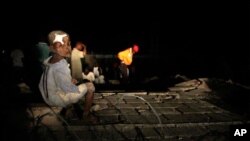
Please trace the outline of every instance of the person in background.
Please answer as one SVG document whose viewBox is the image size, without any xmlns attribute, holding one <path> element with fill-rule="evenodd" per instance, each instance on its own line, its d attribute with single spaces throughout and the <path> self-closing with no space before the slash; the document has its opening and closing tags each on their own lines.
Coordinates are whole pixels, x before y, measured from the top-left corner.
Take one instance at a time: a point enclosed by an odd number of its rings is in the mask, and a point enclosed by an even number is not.
<svg viewBox="0 0 250 141">
<path fill-rule="evenodd" d="M 82 60 L 86 54 L 86 47 L 82 42 L 78 41 L 75 45 L 72 51 L 71 56 L 71 66 L 72 76 L 74 79 L 81 80 L 82 78 L 82 72 L 83 72 L 82 68 L 83 64 L 82 65 Z"/>
<path fill-rule="evenodd" d="M 133 60 L 133 55 L 139 51 L 139 46 L 136 44 L 134 44 L 134 45 L 124 50 L 119 52 L 117 56 L 120 61 L 119 69 L 120 69 L 121 74 L 120 78 L 121 76 L 121 83 L 125 84 L 129 83 L 129 66 L 132 64 Z"/>
<path fill-rule="evenodd" d="M 40 35 L 40 38 L 37 44 L 36 45 L 36 49 L 37 57 L 38 61 L 41 66 L 41 68 L 43 68 L 43 64 L 44 60 L 48 58 L 51 54 L 49 48 L 49 46 L 46 41 L 47 41 L 45 37 L 46 36 Z"/>
<path fill-rule="evenodd" d="M 93 83 L 89 82 L 80 84 L 79 85 L 77 79 L 72 79 L 70 70 L 68 62 L 65 60 L 71 52 L 70 51 L 70 40 L 69 35 L 65 32 L 60 30 L 56 30 L 49 33 L 48 38 L 49 36 L 49 42 L 50 48 L 53 53 L 53 55 L 47 58 L 44 62 L 45 69 L 41 77 L 39 85 L 39 89 L 42 95 L 44 101 L 50 106 L 56 106 L 66 108 L 71 105 L 77 103 L 85 97 L 85 101 L 83 106 L 83 113 L 82 117 L 87 121 L 93 123 L 97 123 L 97 119 L 90 111 L 91 106 L 92 106 L 95 88 Z"/>
<path fill-rule="evenodd" d="M 10 54 L 10 56 L 12 59 L 12 81 L 16 81 L 15 83 L 17 84 L 22 82 L 24 78 L 23 79 L 24 75 L 24 66 L 23 62 L 24 58 L 24 54 L 22 50 L 20 48 L 16 48 L 12 50 Z"/>
<path fill-rule="evenodd" d="M 102 73 L 102 69 L 100 67 L 96 66 L 92 69 L 92 67 L 91 67 L 87 65 L 87 67 L 86 65 L 83 69 L 83 73 L 82 74 L 83 80 L 89 81 L 94 83 L 95 84 L 103 84 L 105 83 L 104 76 Z"/>
<path fill-rule="evenodd" d="M 97 84 L 105 84 L 105 78 L 101 67 L 97 65 L 93 68 L 93 72 L 95 77 L 94 83 Z"/>
</svg>

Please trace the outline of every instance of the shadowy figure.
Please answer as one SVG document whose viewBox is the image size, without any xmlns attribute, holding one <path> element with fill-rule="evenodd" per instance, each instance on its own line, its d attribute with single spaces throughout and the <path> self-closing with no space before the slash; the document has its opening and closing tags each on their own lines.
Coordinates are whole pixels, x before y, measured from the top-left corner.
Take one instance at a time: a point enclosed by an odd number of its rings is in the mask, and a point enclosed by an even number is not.
<svg viewBox="0 0 250 141">
<path fill-rule="evenodd" d="M 24 77 L 24 65 L 23 61 L 24 59 L 24 55 L 23 51 L 19 48 L 16 48 L 12 50 L 10 54 L 10 56 L 12 59 L 12 81 L 15 81 L 15 84 L 21 83 L 23 81 Z"/>
<path fill-rule="evenodd" d="M 45 37 L 46 36 L 43 36 L 41 35 L 39 40 L 37 44 L 36 43 L 36 48 L 37 58 L 42 68 L 43 68 L 43 61 L 48 58 L 51 54 L 49 47 L 49 46 Z"/>
<path fill-rule="evenodd" d="M 43 61 L 51 55 L 51 52 L 48 45 L 47 39 L 47 35 L 40 33 L 39 37 L 37 37 L 37 40 L 33 43 L 33 47 L 26 50 L 25 64 L 26 74 L 27 72 L 27 77 L 26 81 L 28 85 L 31 89 L 33 98 L 33 101 L 37 101 L 38 100 L 39 102 L 42 101 L 42 96 L 41 98 L 40 92 L 37 86 L 38 86 L 40 79 L 41 76 L 43 72 L 44 66 Z"/>
</svg>

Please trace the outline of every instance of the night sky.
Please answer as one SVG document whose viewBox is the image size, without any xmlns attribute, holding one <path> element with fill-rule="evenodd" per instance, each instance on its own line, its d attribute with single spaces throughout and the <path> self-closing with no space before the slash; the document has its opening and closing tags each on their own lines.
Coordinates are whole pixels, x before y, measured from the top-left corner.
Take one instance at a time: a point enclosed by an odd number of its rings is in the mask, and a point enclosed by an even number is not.
<svg viewBox="0 0 250 141">
<path fill-rule="evenodd" d="M 0 87 L 3 101 L 1 103 L 1 113 L 3 119 L 1 139 L 8 139 L 19 140 L 27 134 L 26 124 L 27 114 L 27 103 L 41 102 L 42 100 L 38 87 L 42 71 L 34 56 L 34 46 L 39 40 L 40 35 L 47 36 L 50 31 L 55 30 L 62 30 L 68 33 L 71 37 L 72 43 L 78 40 L 83 41 L 87 46 L 88 51 L 97 54 L 110 54 L 115 55 L 119 51 L 126 48 L 133 43 L 137 43 L 140 47 L 140 51 L 134 58 L 133 63 L 136 72 L 133 78 L 138 78 L 138 82 L 143 82 L 149 78 L 155 76 L 159 78 L 156 83 L 143 83 L 142 87 L 133 82 L 132 87 L 141 90 L 150 90 L 155 87 L 159 90 L 166 91 L 169 86 L 176 83 L 176 79 L 172 80 L 176 74 L 184 75 L 191 79 L 204 77 L 209 78 L 220 78 L 225 80 L 229 80 L 250 86 L 250 2 L 246 1 L 201 1 L 170 1 L 159 0 L 161 3 L 156 2 L 157 0 L 143 0 L 130 2 L 118 0 L 111 2 L 107 0 L 101 2 L 93 1 L 90 4 L 85 1 L 78 2 L 61 0 L 56 3 L 52 1 L 48 2 L 36 0 L 33 2 L 29 0 L 28 2 L 22 1 L 9 1 L 9 4 L 1 3 L 0 13 L 1 45 L 0 44 L 1 70 Z M 14 85 L 17 81 L 13 72 L 10 57 L 6 57 L 11 50 L 17 47 L 24 50 L 25 83 L 32 89 L 32 95 L 28 94 L 20 95 L 18 85 Z M 233 105 L 237 107 L 244 108 L 241 103 L 246 107 L 244 103 L 247 99 L 242 101 L 242 93 L 230 88 L 224 93 L 231 94 L 230 90 L 237 95 L 237 99 L 232 100 Z M 235 96 L 230 95 L 224 97 L 231 102 L 230 98 L 234 98 Z M 100 62 L 100 66 L 111 65 L 104 62 Z M 220 105 L 227 101 L 218 101 Z M 142 56 L 148 56 L 148 58 L 139 58 Z M 29 134 L 28 136 L 24 140 L 30 139 Z M 97 86 L 95 90 L 99 90 Z"/>
<path fill-rule="evenodd" d="M 41 3 L 37 3 L 33 6 L 27 7 L 15 7 L 16 12 L 12 13 L 8 13 L 8 11 L 1 11 L 4 18 L 2 28 L 8 29 L 8 32 L 4 31 L 7 43 L 13 42 L 12 36 L 17 33 L 21 36 L 17 41 L 18 44 L 27 50 L 37 42 L 39 35 L 46 35 L 52 30 L 58 29 L 63 30 L 70 34 L 72 42 L 79 40 L 83 41 L 87 46 L 89 51 L 99 54 L 116 54 L 119 50 L 124 49 L 134 42 L 140 44 L 140 55 L 153 55 L 162 61 L 156 59 L 159 66 L 174 67 L 180 70 L 190 68 L 194 71 L 204 70 L 209 68 L 218 69 L 215 67 L 224 68 L 220 73 L 227 69 L 223 65 L 233 68 L 236 74 L 247 73 L 250 65 L 249 54 L 249 21 L 250 17 L 249 12 L 249 2 L 213 2 L 207 1 L 205 2 L 167 2 L 163 3 L 151 2 L 129 3 L 120 2 L 112 3 L 94 3 L 90 4 L 82 3 L 60 3 L 60 5 L 53 5 Z M 62 13 L 54 9 L 61 9 L 65 11 Z M 14 47 L 13 45 L 8 45 L 8 49 Z"/>
<path fill-rule="evenodd" d="M 234 44 L 249 45 L 249 3 L 223 2 L 179 2 L 159 3 L 155 2 L 133 3 L 102 3 L 84 4 L 70 2 L 69 5 L 63 3 L 59 5 L 52 5 L 41 3 L 37 3 L 33 6 L 25 7 L 21 6 L 12 8 L 16 12 L 10 13 L 7 11 L 2 11 L 3 17 L 7 20 L 3 20 L 3 27 L 15 32 L 22 32 L 21 40 L 36 42 L 38 36 L 41 34 L 46 36 L 51 30 L 58 29 L 64 30 L 70 34 L 72 40 L 83 40 L 89 47 L 97 52 L 107 52 L 112 53 L 113 49 L 126 47 L 130 43 L 137 42 L 141 44 L 143 52 L 150 53 L 148 50 L 154 46 L 149 42 L 157 38 L 161 49 L 178 50 L 180 49 L 184 51 L 192 52 L 202 48 L 208 48 L 213 49 L 219 47 L 226 46 Z M 57 8 L 64 10 L 63 13 L 56 11 Z"/>
</svg>

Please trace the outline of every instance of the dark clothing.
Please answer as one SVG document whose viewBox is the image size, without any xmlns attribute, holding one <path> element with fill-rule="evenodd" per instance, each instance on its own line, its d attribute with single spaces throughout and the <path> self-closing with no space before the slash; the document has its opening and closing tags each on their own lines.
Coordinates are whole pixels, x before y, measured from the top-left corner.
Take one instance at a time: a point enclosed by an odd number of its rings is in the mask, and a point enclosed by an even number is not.
<svg viewBox="0 0 250 141">
<path fill-rule="evenodd" d="M 123 63 L 121 63 L 119 67 L 121 75 L 120 74 L 121 82 L 121 83 L 125 84 L 129 83 L 129 69 L 127 65 Z"/>
</svg>

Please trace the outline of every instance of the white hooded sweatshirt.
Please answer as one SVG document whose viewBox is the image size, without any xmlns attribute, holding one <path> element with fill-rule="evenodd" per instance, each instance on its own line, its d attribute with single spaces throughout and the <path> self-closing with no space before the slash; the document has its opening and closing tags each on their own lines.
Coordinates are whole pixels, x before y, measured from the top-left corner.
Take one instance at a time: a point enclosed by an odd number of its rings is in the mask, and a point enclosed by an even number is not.
<svg viewBox="0 0 250 141">
<path fill-rule="evenodd" d="M 72 83 L 72 79 L 69 67 L 67 61 L 63 59 L 56 63 L 52 64 L 47 61 L 49 61 L 51 57 L 49 57 L 44 61 L 45 69 L 41 77 L 39 85 L 39 89 L 45 102 L 49 105 L 51 106 L 55 106 L 64 107 L 70 104 L 78 102 L 85 95 L 87 91 L 87 88 L 85 84 L 80 84 L 82 85 L 77 86 Z"/>
</svg>

